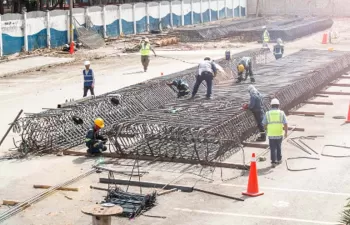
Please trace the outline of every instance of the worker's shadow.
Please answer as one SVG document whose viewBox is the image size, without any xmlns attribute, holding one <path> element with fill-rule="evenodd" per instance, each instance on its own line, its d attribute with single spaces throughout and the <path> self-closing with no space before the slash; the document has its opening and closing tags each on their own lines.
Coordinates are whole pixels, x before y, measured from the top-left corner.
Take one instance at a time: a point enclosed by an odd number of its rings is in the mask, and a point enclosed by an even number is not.
<svg viewBox="0 0 350 225">
<path fill-rule="evenodd" d="M 123 75 L 127 75 L 138 74 L 143 73 L 145 72 L 141 70 L 142 71 L 131 72 L 121 74 Z"/>
<path fill-rule="evenodd" d="M 77 164 L 90 163 L 95 161 L 99 158 L 97 157 L 89 157 L 83 156 L 81 157 L 75 158 L 72 162 L 75 164 Z"/>
</svg>

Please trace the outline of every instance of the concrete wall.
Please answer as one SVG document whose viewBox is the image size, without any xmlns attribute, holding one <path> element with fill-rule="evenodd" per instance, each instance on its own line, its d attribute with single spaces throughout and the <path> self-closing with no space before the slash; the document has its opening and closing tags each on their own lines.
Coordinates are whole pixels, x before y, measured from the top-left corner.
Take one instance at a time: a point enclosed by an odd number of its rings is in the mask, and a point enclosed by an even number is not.
<svg viewBox="0 0 350 225">
<path fill-rule="evenodd" d="M 162 28 L 196 24 L 232 17 L 242 17 L 246 15 L 247 5 L 247 0 L 175 0 L 173 1 L 166 1 L 117 5 L 110 5 L 102 7 L 96 6 L 85 8 L 77 8 L 73 9 L 74 21 L 74 27 L 87 26 L 92 28 L 105 37 L 113 37 L 121 35 L 135 34 Z M 7 55 L 22 51 L 31 51 L 39 48 L 54 47 L 58 47 L 68 43 L 69 37 L 69 11 L 59 10 L 54 10 L 49 12 L 43 12 L 39 11 L 22 14 L 5 14 L 0 17 L 0 56 Z M 75 31 L 75 38 L 78 36 Z"/>
<path fill-rule="evenodd" d="M 260 13 L 263 15 L 293 15 L 306 16 L 310 15 L 319 16 L 330 16 L 341 17 L 350 16 L 350 0 L 260 0 Z M 248 8 L 248 14 L 251 15 L 256 13 L 257 0 L 247 0 Z"/>
</svg>

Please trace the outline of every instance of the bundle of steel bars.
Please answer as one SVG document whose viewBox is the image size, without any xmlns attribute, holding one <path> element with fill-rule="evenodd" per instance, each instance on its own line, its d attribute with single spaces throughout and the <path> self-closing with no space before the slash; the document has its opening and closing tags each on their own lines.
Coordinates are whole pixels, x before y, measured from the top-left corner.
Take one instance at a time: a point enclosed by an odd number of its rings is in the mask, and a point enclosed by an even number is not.
<svg viewBox="0 0 350 225">
<path fill-rule="evenodd" d="M 21 140 L 14 143 L 22 154 L 29 154 L 46 153 L 70 148 L 84 143 L 84 137 L 88 129 L 92 126 L 93 120 L 97 117 L 101 117 L 105 120 L 106 128 L 110 127 L 114 124 L 118 123 L 124 119 L 132 118 L 145 111 L 162 107 L 166 104 L 176 101 L 176 93 L 165 84 L 173 79 L 180 78 L 185 79 L 191 86 L 194 84 L 196 71 L 196 67 L 166 76 L 160 77 L 99 96 L 93 99 L 88 100 L 62 108 L 47 110 L 43 112 L 35 114 L 31 114 L 17 121 L 14 127 L 14 131 L 20 134 Z M 256 49 L 239 53 L 232 56 L 232 60 L 218 60 L 217 62 L 227 71 L 227 75 L 221 75 L 216 79 L 215 83 L 231 80 L 235 76 L 235 72 L 232 73 L 232 68 L 235 68 L 239 60 L 243 56 L 253 56 L 254 66 L 258 66 L 271 60 L 272 55 L 265 49 Z M 111 103 L 111 98 L 118 98 L 121 103 L 118 107 Z M 84 122 L 81 124 L 75 124 L 73 120 L 74 116 L 81 118 Z M 206 88 L 203 84 L 199 90 Z"/>
<path fill-rule="evenodd" d="M 109 140 L 113 143 L 116 152 L 121 155 L 151 156 L 156 159 L 169 158 L 204 161 L 222 160 L 239 150 L 241 143 L 257 131 L 256 120 L 250 111 L 245 111 L 241 109 L 242 104 L 250 102 L 247 87 L 250 83 L 235 85 L 233 80 L 225 82 L 214 86 L 214 98 L 209 101 L 202 98 L 191 100 L 181 100 L 169 103 L 162 107 L 147 110 L 132 118 L 122 120 L 112 126 L 107 133 Z M 303 50 L 285 58 L 259 66 L 255 71 L 256 87 L 264 97 L 264 110 L 268 109 L 272 95 L 280 100 L 282 109 L 287 111 L 297 106 L 314 95 L 342 73 L 350 64 L 350 54 L 343 52 L 333 52 L 317 50 Z M 201 90 L 198 95 L 204 95 L 206 90 Z"/>
</svg>

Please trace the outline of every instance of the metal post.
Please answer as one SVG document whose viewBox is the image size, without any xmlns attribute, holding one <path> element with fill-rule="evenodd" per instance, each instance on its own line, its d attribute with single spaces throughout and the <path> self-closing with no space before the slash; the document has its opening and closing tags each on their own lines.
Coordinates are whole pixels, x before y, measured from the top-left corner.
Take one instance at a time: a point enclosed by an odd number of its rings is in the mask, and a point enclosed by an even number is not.
<svg viewBox="0 0 350 225">
<path fill-rule="evenodd" d="M 242 15 L 241 12 L 241 0 L 238 0 L 239 12 L 239 17 L 243 16 Z"/>
<path fill-rule="evenodd" d="M 106 24 L 107 26 L 106 21 L 106 7 L 107 6 L 103 5 L 102 10 L 103 15 L 102 13 L 103 25 L 103 37 L 106 38 L 107 38 L 107 28 Z"/>
<path fill-rule="evenodd" d="M 212 15 L 211 4 L 211 0 L 208 0 L 209 8 L 209 21 L 212 21 L 212 16 L 211 13 Z"/>
<path fill-rule="evenodd" d="M 181 0 L 181 25 L 184 26 L 185 25 L 184 20 L 184 0 Z"/>
<path fill-rule="evenodd" d="M 47 37 L 47 48 L 49 48 L 50 50 L 51 46 L 51 42 L 50 27 L 50 12 L 48 9 L 46 12 L 46 21 L 47 25 L 46 23 Z"/>
<path fill-rule="evenodd" d="M 136 20 L 135 11 L 136 5 L 134 4 L 132 4 L 132 11 L 133 25 L 133 29 L 135 35 L 137 32 Z"/>
<path fill-rule="evenodd" d="M 149 12 L 149 5 L 146 1 L 146 14 L 147 26 L 147 30 L 149 33 L 150 29 L 150 25 Z"/>
<path fill-rule="evenodd" d="M 203 8 L 202 4 L 203 4 L 202 0 L 200 0 L 200 19 L 201 21 L 199 22 L 203 23 L 204 22 L 203 19 Z"/>
<path fill-rule="evenodd" d="M 3 47 L 2 32 L 2 19 L 0 14 L 0 57 L 4 56 L 3 55 Z"/>
<path fill-rule="evenodd" d="M 225 12 L 224 10 L 225 14 L 225 18 L 229 17 L 228 16 L 227 9 L 227 0 L 224 1 L 224 6 Z"/>
<path fill-rule="evenodd" d="M 190 1 L 191 9 L 191 24 L 194 24 L 194 20 L 193 7 L 193 0 Z"/>
<path fill-rule="evenodd" d="M 169 2 L 170 12 L 170 26 L 173 27 L 173 14 L 172 7 L 173 9 L 172 2 L 172 1 Z"/>
<path fill-rule="evenodd" d="M 162 30 L 162 24 L 161 9 L 161 1 L 159 1 L 158 8 L 158 12 L 159 24 L 158 29 L 161 30 Z"/>
<path fill-rule="evenodd" d="M 119 25 L 120 35 L 124 34 L 123 33 L 122 20 L 122 5 L 119 5 L 119 9 L 118 7 L 119 11 Z"/>
<path fill-rule="evenodd" d="M 234 14 L 234 8 L 235 10 L 234 6 L 235 0 L 232 0 L 232 17 L 236 16 Z"/>
<path fill-rule="evenodd" d="M 219 4 L 219 0 L 217 0 L 217 20 L 221 19 L 220 18 L 220 13 Z"/>
<path fill-rule="evenodd" d="M 28 37 L 27 22 L 27 13 L 25 12 L 23 12 L 23 17 L 24 23 L 23 23 L 24 43 L 24 48 L 25 52 L 28 52 Z"/>
<path fill-rule="evenodd" d="M 74 5 L 73 1 L 75 0 L 69 0 L 69 30 L 70 28 L 69 32 L 70 36 L 69 40 L 71 44 L 74 40 L 73 22 L 73 3 Z"/>
</svg>

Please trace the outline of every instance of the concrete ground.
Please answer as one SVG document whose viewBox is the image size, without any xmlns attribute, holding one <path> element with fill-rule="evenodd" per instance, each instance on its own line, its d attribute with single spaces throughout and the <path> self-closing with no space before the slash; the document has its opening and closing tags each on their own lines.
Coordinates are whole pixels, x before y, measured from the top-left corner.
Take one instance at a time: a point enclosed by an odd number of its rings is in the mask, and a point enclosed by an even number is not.
<svg viewBox="0 0 350 225">
<path fill-rule="evenodd" d="M 240 224 L 244 225 L 263 224 L 279 225 L 312 224 L 337 224 L 341 210 L 350 194 L 350 178 L 347 174 L 350 166 L 348 158 L 323 157 L 314 153 L 311 156 L 321 160 L 300 159 L 293 161 L 288 161 L 291 168 L 298 169 L 317 167 L 313 170 L 294 172 L 288 171 L 285 163 L 273 169 L 269 167 L 269 160 L 258 163 L 260 188 L 264 195 L 256 198 L 247 198 L 243 203 L 197 192 L 189 193 L 176 192 L 158 197 L 158 205 L 145 214 L 167 217 L 163 219 L 140 216 L 132 223 L 169 225 L 178 224 Z M 4 133 L 17 112 L 22 108 L 26 112 L 39 112 L 43 108 L 53 108 L 67 99 L 79 99 L 82 94 L 82 61 L 65 66 L 53 67 L 29 73 L 17 75 L 0 79 L 0 102 L 2 106 L 2 119 L 0 123 L 0 134 Z M 33 184 L 57 185 L 89 169 L 98 159 L 68 156 L 61 157 L 53 156 L 45 156 L 18 160 L 0 161 L 0 199 L 25 200 L 43 191 L 31 188 Z M 142 74 L 138 54 L 109 57 L 91 62 L 96 74 L 96 93 L 100 94 L 152 78 L 160 76 L 161 72 L 168 74 L 191 67 L 206 54 L 216 58 L 223 57 L 227 44 L 218 42 L 213 49 L 193 51 L 156 51 L 159 56 L 170 56 L 187 62 L 160 57 L 153 58 L 148 72 Z M 104 192 L 89 189 L 90 185 L 107 187 L 97 182 L 100 177 L 107 177 L 107 173 L 94 174 L 71 185 L 79 188 L 79 192 L 57 192 L 4 222 L 9 225 L 25 224 L 60 225 L 91 224 L 91 218 L 81 213 L 80 208 L 103 200 Z M 188 185 L 229 195 L 240 197 L 247 184 L 248 174 L 235 170 L 223 169 L 221 178 L 221 170 L 217 168 L 213 171 L 208 167 L 201 172 L 205 179 L 193 174 L 199 174 L 202 169 L 197 166 L 182 165 L 171 163 L 157 163 L 150 165 L 146 162 L 141 162 L 142 170 L 149 171 L 141 180 L 166 183 L 170 182 L 179 184 Z M 349 146 L 348 133 L 348 125 L 342 125 L 345 120 L 334 120 L 332 116 L 346 116 L 349 100 L 347 96 L 330 96 L 326 98 L 316 98 L 317 101 L 331 101 L 335 104 L 331 106 L 319 105 L 304 105 L 299 111 L 325 111 L 325 117 L 288 116 L 289 124 L 304 128 L 306 132 L 292 132 L 289 137 L 316 135 L 323 135 L 325 137 L 304 141 L 319 154 L 323 150 L 330 154 L 348 154 L 346 149 L 322 148 L 326 144 L 332 144 Z M 339 43 L 335 44 L 321 45 L 322 32 L 286 44 L 286 54 L 290 54 L 304 48 L 327 49 L 332 46 L 336 50 L 349 50 L 350 26 L 349 19 L 336 19 L 333 27 L 340 33 Z M 283 158 L 302 156 L 310 156 L 284 140 L 283 147 Z M 265 150 L 253 148 L 245 148 L 245 160 L 249 163 L 251 153 L 263 154 Z M 234 49 L 233 53 L 260 46 L 254 43 L 249 43 Z M 12 133 L 1 147 L 1 154 L 12 146 Z M 237 153 L 227 162 L 242 162 L 241 153 Z M 131 170 L 131 166 L 109 165 L 110 168 Z M 113 224 L 127 223 L 125 218 L 113 218 Z M 332 87 L 329 89 L 350 92 L 350 88 Z M 133 164 L 131 160 L 115 160 L 120 164 Z M 7 210 L 8 206 L 0 206 L 0 212 Z M 150 189 L 143 189 L 143 193 L 153 191 Z M 128 176 L 118 176 L 117 178 L 128 179 Z M 339 83 L 350 83 L 344 79 Z M 130 189 L 137 193 L 139 188 Z"/>
</svg>

